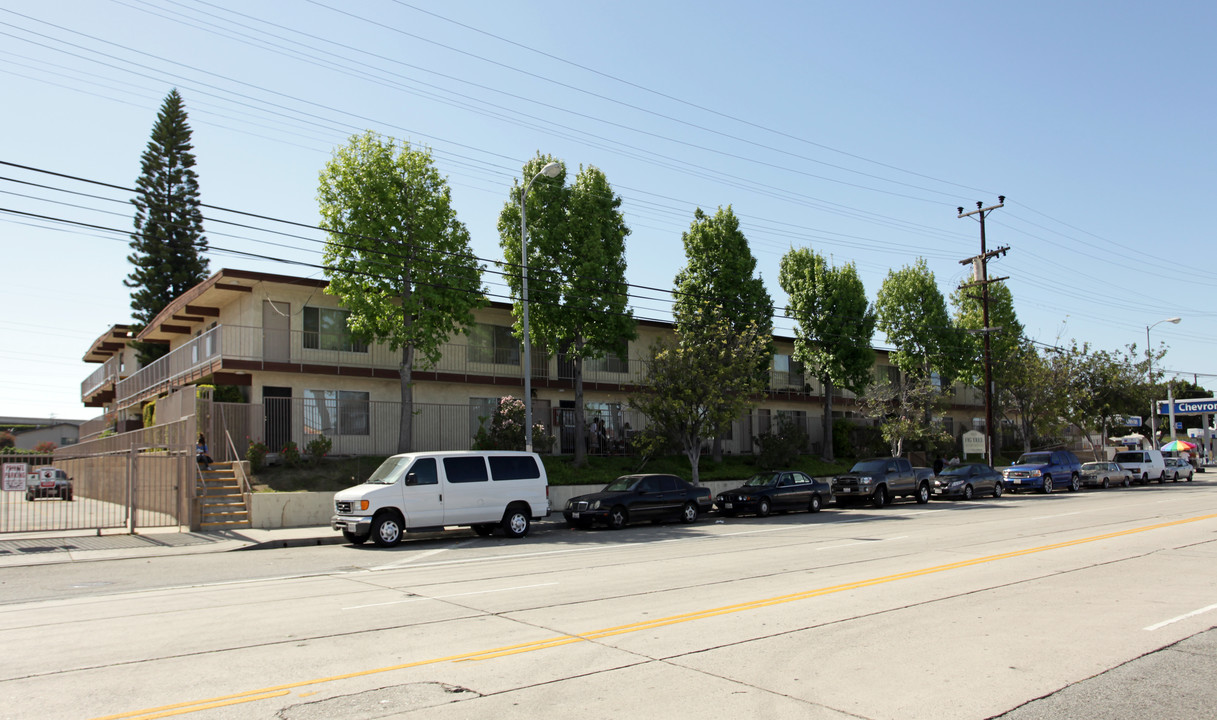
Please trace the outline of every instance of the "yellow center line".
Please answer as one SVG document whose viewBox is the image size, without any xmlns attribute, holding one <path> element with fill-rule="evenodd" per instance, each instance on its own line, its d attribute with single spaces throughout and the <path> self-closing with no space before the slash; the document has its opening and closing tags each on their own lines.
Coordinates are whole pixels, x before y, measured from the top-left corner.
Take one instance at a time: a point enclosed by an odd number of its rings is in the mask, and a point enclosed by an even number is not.
<svg viewBox="0 0 1217 720">
<path fill-rule="evenodd" d="M 802 600 L 1009 559 L 1216 518 L 1217 514 L 1208 514 L 1025 549 L 1006 552 L 841 584 L 635 623 L 605 628 L 577 635 L 562 635 L 535 641 L 480 651 L 423 660 L 291 683 L 208 699 L 163 706 L 102 717 L 93 720 L 150 720 L 231 705 L 283 696 L 299 688 L 445 662 L 482 661 L 658 628 Z"/>
</svg>

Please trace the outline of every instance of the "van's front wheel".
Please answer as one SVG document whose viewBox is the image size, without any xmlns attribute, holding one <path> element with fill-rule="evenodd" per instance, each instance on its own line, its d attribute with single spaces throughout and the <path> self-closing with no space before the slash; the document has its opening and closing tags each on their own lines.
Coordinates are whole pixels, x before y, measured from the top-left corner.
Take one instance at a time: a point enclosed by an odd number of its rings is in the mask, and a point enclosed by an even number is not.
<svg viewBox="0 0 1217 720">
<path fill-rule="evenodd" d="M 377 517 L 373 522 L 371 530 L 371 536 L 377 546 L 384 548 L 390 548 L 396 546 L 402 538 L 402 524 L 399 518 L 389 512 Z"/>
<path fill-rule="evenodd" d="M 526 536 L 530 528 L 530 515 L 527 509 L 518 505 L 514 505 L 508 508 L 501 523 L 501 526 L 506 536 L 510 538 L 520 538 Z"/>
</svg>

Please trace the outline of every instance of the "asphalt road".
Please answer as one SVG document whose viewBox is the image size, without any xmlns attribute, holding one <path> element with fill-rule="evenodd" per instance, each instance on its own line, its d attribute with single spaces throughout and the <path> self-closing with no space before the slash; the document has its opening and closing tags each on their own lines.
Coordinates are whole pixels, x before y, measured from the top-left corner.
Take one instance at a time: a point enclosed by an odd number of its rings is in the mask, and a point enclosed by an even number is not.
<svg viewBox="0 0 1217 720">
<path fill-rule="evenodd" d="M 526 540 L 482 539 L 464 531 L 407 542 L 394 550 L 332 546 L 0 569 L 0 634 L 7 659 L 0 673 L 2 718 L 305 718 L 625 717 L 909 718 L 1211 717 L 1216 704 L 1217 593 L 1217 486 L 1201 482 L 1116 490 L 843 510 L 683 525 L 635 526 L 623 531 L 572 531 L 547 522 Z"/>
</svg>

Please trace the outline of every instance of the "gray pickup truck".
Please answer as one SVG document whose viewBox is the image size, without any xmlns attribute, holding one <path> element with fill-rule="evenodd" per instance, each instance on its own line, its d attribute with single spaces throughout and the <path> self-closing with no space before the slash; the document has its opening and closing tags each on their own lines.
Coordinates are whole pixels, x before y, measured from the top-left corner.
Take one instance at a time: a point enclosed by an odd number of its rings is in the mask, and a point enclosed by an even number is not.
<svg viewBox="0 0 1217 720">
<path fill-rule="evenodd" d="M 921 473 L 905 458 L 890 457 L 865 459 L 856 462 L 849 472 L 832 478 L 832 492 L 838 503 L 870 501 L 875 507 L 882 507 L 890 503 L 895 496 L 915 496 L 918 503 L 923 504 L 928 502 L 931 496 L 931 480 L 925 473 Z"/>
</svg>

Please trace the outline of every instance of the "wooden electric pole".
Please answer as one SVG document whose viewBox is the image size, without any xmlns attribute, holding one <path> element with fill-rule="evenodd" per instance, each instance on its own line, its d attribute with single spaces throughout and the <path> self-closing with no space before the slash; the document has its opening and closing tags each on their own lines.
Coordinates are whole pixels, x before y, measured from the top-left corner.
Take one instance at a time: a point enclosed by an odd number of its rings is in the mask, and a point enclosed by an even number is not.
<svg viewBox="0 0 1217 720">
<path fill-rule="evenodd" d="M 977 216 L 980 224 L 981 254 L 962 260 L 960 264 L 973 264 L 973 282 L 962 285 L 961 288 L 981 286 L 982 322 L 984 375 L 986 456 L 986 461 L 991 467 L 994 463 L 995 447 L 994 437 L 992 360 L 991 355 L 991 333 L 1001 328 L 990 328 L 988 306 L 989 295 L 988 288 L 989 284 L 1009 278 L 1004 277 L 989 279 L 987 271 L 987 263 L 990 258 L 1003 255 L 1010 249 L 1007 245 L 988 252 L 986 245 L 985 218 L 993 210 L 1004 207 L 1005 196 L 998 196 L 999 203 L 985 208 L 981 202 L 976 203 L 978 209 L 966 212 L 963 207 L 958 207 L 958 218 Z"/>
</svg>

